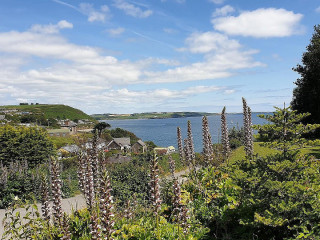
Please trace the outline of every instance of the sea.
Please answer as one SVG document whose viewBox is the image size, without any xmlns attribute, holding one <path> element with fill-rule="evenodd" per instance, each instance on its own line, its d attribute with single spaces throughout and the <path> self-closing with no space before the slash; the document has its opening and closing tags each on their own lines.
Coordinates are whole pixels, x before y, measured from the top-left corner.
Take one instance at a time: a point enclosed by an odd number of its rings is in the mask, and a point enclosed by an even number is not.
<svg viewBox="0 0 320 240">
<path fill-rule="evenodd" d="M 181 128 L 182 137 L 184 140 L 187 136 L 187 121 L 190 120 L 192 128 L 192 133 L 196 152 L 202 152 L 202 117 L 189 117 L 187 118 L 177 118 L 155 119 L 138 119 L 116 120 L 103 120 L 110 124 L 112 129 L 117 128 L 121 128 L 132 132 L 143 141 L 153 141 L 157 146 L 162 147 L 174 146 L 177 150 L 177 127 Z M 213 143 L 217 143 L 221 142 L 221 115 L 212 115 L 208 117 L 209 127 Z M 239 113 L 240 114 L 227 114 L 227 118 L 228 130 L 234 127 L 239 129 L 243 124 L 243 115 Z M 269 113 L 252 113 L 252 123 L 261 125 L 266 123 L 267 121 L 258 117 L 259 114 L 271 114 Z"/>
</svg>

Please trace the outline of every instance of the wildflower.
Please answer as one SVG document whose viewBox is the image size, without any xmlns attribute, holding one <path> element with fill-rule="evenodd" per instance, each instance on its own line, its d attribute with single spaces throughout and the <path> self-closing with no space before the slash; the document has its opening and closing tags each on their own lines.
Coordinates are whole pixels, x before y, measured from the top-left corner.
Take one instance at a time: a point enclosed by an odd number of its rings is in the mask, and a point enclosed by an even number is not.
<svg viewBox="0 0 320 240">
<path fill-rule="evenodd" d="M 181 131 L 180 127 L 177 127 L 177 135 L 178 147 L 180 160 L 182 163 L 185 159 L 183 148 L 182 138 L 181 135 Z"/>
<path fill-rule="evenodd" d="M 160 199 L 160 195 L 159 176 L 158 159 L 156 155 L 156 153 L 154 153 L 154 157 L 151 159 L 150 164 L 150 172 L 151 170 L 150 177 L 150 184 L 149 182 L 150 188 L 151 198 L 151 202 L 154 208 L 154 213 L 157 217 L 159 213 L 161 208 L 161 204 L 162 200 Z"/>
<path fill-rule="evenodd" d="M 202 119 L 202 123 L 203 139 L 203 152 L 205 160 L 206 165 L 210 165 L 209 164 L 212 160 L 213 150 L 211 137 L 209 129 L 208 120 L 206 116 L 205 115 Z"/>
<path fill-rule="evenodd" d="M 114 217 L 113 210 L 113 197 L 111 194 L 112 189 L 111 186 L 110 179 L 107 171 L 105 171 L 104 174 L 101 179 L 100 194 L 100 205 L 99 203 L 100 211 L 100 215 L 102 232 L 106 239 L 111 239 L 111 236 L 114 231 L 113 228 L 114 223 L 113 218 Z"/>
<path fill-rule="evenodd" d="M 53 212 L 53 218 L 54 224 L 59 225 L 60 225 L 62 216 L 61 200 L 62 200 L 61 182 L 60 175 L 60 169 L 59 164 L 57 159 L 53 158 L 51 160 L 51 175 L 53 202 L 53 208 L 52 206 Z"/>
<path fill-rule="evenodd" d="M 226 114 L 225 112 L 226 108 L 224 107 L 221 114 L 221 140 L 223 148 L 223 155 L 226 160 L 230 152 L 229 138 L 228 133 L 228 129 L 227 125 Z"/>
</svg>

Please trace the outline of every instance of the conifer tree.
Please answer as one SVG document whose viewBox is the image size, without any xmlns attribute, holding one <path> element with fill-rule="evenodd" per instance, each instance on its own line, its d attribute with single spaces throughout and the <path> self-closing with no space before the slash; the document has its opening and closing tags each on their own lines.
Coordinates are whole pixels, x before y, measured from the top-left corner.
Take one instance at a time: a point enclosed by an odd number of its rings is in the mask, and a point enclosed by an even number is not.
<svg viewBox="0 0 320 240">
<path fill-rule="evenodd" d="M 315 143 L 318 141 L 308 141 L 301 136 L 320 127 L 320 124 L 311 124 L 303 125 L 302 120 L 310 115 L 309 113 L 298 114 L 296 110 L 291 110 L 290 106 L 286 108 L 284 105 L 284 108 L 280 108 L 276 107 L 276 111 L 271 115 L 259 115 L 260 118 L 266 119 L 270 123 L 262 125 L 254 125 L 254 129 L 258 130 L 259 136 L 259 141 L 265 141 L 264 145 L 281 151 L 283 154 L 284 158 L 286 157 L 288 152 L 296 150 Z"/>
</svg>

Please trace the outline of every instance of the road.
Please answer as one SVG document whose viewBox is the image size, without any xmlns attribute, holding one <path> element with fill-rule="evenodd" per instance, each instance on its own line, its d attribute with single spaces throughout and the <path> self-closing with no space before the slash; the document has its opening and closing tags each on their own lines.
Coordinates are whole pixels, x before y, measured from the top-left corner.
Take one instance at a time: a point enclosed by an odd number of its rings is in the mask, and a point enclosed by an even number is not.
<svg viewBox="0 0 320 240">
<path fill-rule="evenodd" d="M 84 197 L 81 195 L 77 195 L 77 196 L 65 199 L 62 199 L 62 210 L 67 213 L 70 214 L 72 211 L 72 209 L 76 209 L 75 210 L 84 208 L 86 205 Z M 0 228 L 0 239 L 2 239 L 3 232 L 4 232 L 2 220 L 5 216 L 6 209 L 0 209 L 0 221 L 1 219 Z M 27 213 L 26 212 L 24 208 L 20 208 L 15 211 L 15 212 L 19 211 L 21 215 L 22 216 L 23 216 Z M 41 211 L 41 204 L 37 204 L 39 211 Z M 52 202 L 51 205 L 52 207 Z"/>
</svg>

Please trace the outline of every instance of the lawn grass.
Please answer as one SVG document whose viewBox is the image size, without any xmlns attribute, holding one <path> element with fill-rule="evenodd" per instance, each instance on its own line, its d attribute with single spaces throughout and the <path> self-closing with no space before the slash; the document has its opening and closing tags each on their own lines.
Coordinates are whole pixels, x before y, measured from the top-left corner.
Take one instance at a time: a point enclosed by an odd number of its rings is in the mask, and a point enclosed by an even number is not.
<svg viewBox="0 0 320 240">
<path fill-rule="evenodd" d="M 262 157 L 266 157 L 267 156 L 275 153 L 279 151 L 272 149 L 266 147 L 260 146 L 261 142 L 254 142 L 254 154 L 257 154 Z M 241 146 L 233 151 L 229 159 L 229 162 L 232 163 L 238 160 L 244 159 L 246 154 L 245 153 L 244 146 Z"/>
<path fill-rule="evenodd" d="M 281 152 L 280 151 L 266 147 L 261 146 L 261 142 L 254 142 L 254 154 L 258 154 L 259 156 L 264 157 L 277 153 Z M 302 154 L 307 155 L 311 155 L 317 158 L 318 159 L 320 159 L 320 146 L 313 146 L 311 147 L 307 147 L 299 150 L 301 155 Z M 238 160 L 244 159 L 245 157 L 245 153 L 244 146 L 241 146 L 233 151 L 229 159 L 229 162 L 232 163 Z"/>
</svg>

